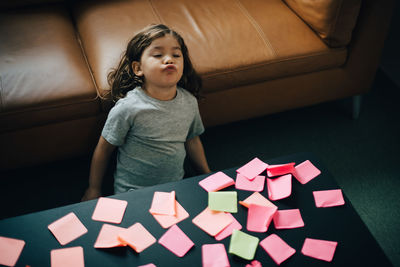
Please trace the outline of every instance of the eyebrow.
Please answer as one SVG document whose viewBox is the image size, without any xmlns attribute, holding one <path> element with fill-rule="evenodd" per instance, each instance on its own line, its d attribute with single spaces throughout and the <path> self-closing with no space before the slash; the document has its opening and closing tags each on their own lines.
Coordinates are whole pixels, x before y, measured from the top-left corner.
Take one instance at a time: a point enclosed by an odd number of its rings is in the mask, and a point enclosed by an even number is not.
<svg viewBox="0 0 400 267">
<path fill-rule="evenodd" d="M 150 49 L 153 50 L 161 50 L 165 48 L 162 46 L 157 46 Z M 173 47 L 172 46 L 172 50 L 181 50 L 181 47 L 177 46 Z"/>
</svg>

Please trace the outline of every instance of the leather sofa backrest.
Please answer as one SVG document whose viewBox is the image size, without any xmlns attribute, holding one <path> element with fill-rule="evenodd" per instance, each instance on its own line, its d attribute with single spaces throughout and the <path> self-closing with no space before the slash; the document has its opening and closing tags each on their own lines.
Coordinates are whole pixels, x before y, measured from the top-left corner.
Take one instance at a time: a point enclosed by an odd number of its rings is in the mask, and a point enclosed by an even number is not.
<svg viewBox="0 0 400 267">
<path fill-rule="evenodd" d="M 351 39 L 351 35 L 356 23 L 361 4 L 361 0 L 284 0 L 289 7 L 313 29 L 321 38 L 325 43 L 331 47 L 342 47 L 347 45 Z"/>
</svg>

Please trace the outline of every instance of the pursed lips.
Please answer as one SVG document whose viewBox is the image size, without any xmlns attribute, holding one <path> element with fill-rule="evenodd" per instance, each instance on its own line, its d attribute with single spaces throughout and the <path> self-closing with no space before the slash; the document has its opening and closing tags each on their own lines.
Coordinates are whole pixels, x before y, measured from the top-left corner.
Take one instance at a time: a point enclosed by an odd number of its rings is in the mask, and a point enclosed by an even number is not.
<svg viewBox="0 0 400 267">
<path fill-rule="evenodd" d="M 163 70 L 171 72 L 169 71 L 177 71 L 177 70 L 176 66 L 172 65 L 167 65 Z"/>
</svg>

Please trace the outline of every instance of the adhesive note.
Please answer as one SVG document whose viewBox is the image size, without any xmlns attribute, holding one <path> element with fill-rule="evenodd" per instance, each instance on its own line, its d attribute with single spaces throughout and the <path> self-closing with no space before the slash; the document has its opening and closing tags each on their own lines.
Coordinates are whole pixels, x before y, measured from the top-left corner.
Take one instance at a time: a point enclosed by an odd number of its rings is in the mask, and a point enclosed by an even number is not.
<svg viewBox="0 0 400 267">
<path fill-rule="evenodd" d="M 209 192 L 208 195 L 208 205 L 209 209 L 216 211 L 222 211 L 226 212 L 235 213 L 237 212 L 237 192 L 235 191 L 224 191 L 220 192 Z"/>
<path fill-rule="evenodd" d="M 173 215 L 177 214 L 176 213 L 175 200 L 175 191 L 171 191 L 173 192 L 154 192 L 153 198 L 150 210 L 149 210 L 151 214 Z"/>
<path fill-rule="evenodd" d="M 84 252 L 82 247 L 78 246 L 79 247 L 74 247 L 58 249 L 51 250 L 51 267 L 72 267 L 70 266 L 79 267 L 84 267 Z"/>
<path fill-rule="evenodd" d="M 264 163 L 264 162 L 257 158 L 255 158 L 237 170 L 237 172 L 241 174 L 251 180 L 252 180 L 257 176 L 263 172 L 268 166 L 268 164 Z"/>
<path fill-rule="evenodd" d="M 304 222 L 301 216 L 300 210 L 298 209 L 290 209 L 286 210 L 277 210 L 273 218 L 275 228 L 278 229 L 291 229 L 295 228 L 304 227 Z"/>
<path fill-rule="evenodd" d="M 233 230 L 231 237 L 229 248 L 229 253 L 240 257 L 247 260 L 253 260 L 259 242 L 259 238 L 250 235 L 243 232 L 239 230 Z"/>
<path fill-rule="evenodd" d="M 338 206 L 346 204 L 345 203 L 341 189 L 333 189 L 335 190 L 331 190 L 313 191 L 313 192 L 315 203 L 317 207 L 331 207 Z"/>
<path fill-rule="evenodd" d="M 271 207 L 261 206 L 253 204 L 250 204 L 248 212 L 247 223 L 247 229 L 248 231 L 259 232 L 265 232 L 267 231 L 270 224 L 277 209 L 276 207 Z"/>
<path fill-rule="evenodd" d="M 279 265 L 283 262 L 285 261 L 293 255 L 296 251 L 277 235 L 276 234 L 272 234 L 270 235 L 260 242 L 260 245 L 268 254 L 274 261 L 275 263 Z"/>
<path fill-rule="evenodd" d="M 237 189 L 251 191 L 259 192 L 264 190 L 265 178 L 265 176 L 257 176 L 252 180 L 247 179 L 247 178 L 239 173 L 238 173 L 236 178 L 235 187 Z"/>
<path fill-rule="evenodd" d="M 152 263 L 149 264 L 137 266 L 138 267 L 158 267 L 154 264 Z"/>
<path fill-rule="evenodd" d="M 227 213 L 219 211 L 213 211 L 211 210 L 207 207 L 192 220 L 193 223 L 201 229 L 210 235 L 213 236 L 217 235 L 220 232 L 232 222 L 234 220 Z"/>
<path fill-rule="evenodd" d="M 246 264 L 246 266 L 244 267 L 262 267 L 262 265 L 259 261 L 255 260 L 253 260 L 250 264 Z"/>
<path fill-rule="evenodd" d="M 306 238 L 303 245 L 301 252 L 304 255 L 329 262 L 331 262 L 333 258 L 337 246 L 337 242 L 333 241 L 320 240 L 316 239 Z"/>
<path fill-rule="evenodd" d="M 1 265 L 10 266 L 15 266 L 18 260 L 25 245 L 25 241 L 17 239 L 5 237 L 0 236 L 0 263 Z"/>
<path fill-rule="evenodd" d="M 190 248 L 194 246 L 194 244 L 190 238 L 176 225 L 174 225 L 166 231 L 159 240 L 158 242 L 162 245 L 167 249 L 179 257 L 183 257 L 190 249 Z"/>
<path fill-rule="evenodd" d="M 99 233 L 94 245 L 95 248 L 110 248 L 115 247 L 126 246 L 126 244 L 121 243 L 118 239 L 118 235 L 122 232 L 126 231 L 126 228 L 124 228 L 108 224 L 103 224 L 103 225 Z"/>
<path fill-rule="evenodd" d="M 232 218 L 232 222 L 226 227 L 216 235 L 215 234 L 215 239 L 218 241 L 222 240 L 231 235 L 234 229 L 239 230 L 243 229 L 242 228 L 242 225 L 236 220 L 232 214 L 228 213 L 227 214 L 228 216 Z"/>
<path fill-rule="evenodd" d="M 144 250 L 156 242 L 156 240 L 154 236 L 140 223 L 136 223 L 131 226 L 125 231 L 120 232 L 118 235 L 118 239 L 121 243 L 126 244 L 128 245 L 138 253 L 142 252 Z"/>
<path fill-rule="evenodd" d="M 292 177 L 290 173 L 286 175 L 273 179 L 267 178 L 267 180 L 268 196 L 270 200 L 278 200 L 289 197 L 291 195 L 292 187 Z"/>
<path fill-rule="evenodd" d="M 202 246 L 202 266 L 205 267 L 228 267 L 230 266 L 225 247 L 223 244 L 206 244 Z"/>
<path fill-rule="evenodd" d="M 153 216 L 163 228 L 168 228 L 173 225 L 189 217 L 189 215 L 185 209 L 181 206 L 179 202 L 175 200 L 176 210 L 176 214 L 174 215 L 167 215 L 153 214 Z"/>
<path fill-rule="evenodd" d="M 93 220 L 111 223 L 115 223 L 117 224 L 121 223 L 123 217 L 128 203 L 127 201 L 123 200 L 114 199 L 110 198 L 100 197 L 97 203 L 93 214 L 92 217 Z"/>
<path fill-rule="evenodd" d="M 295 171 L 294 167 L 295 163 L 293 162 L 291 163 L 275 165 L 269 165 L 267 168 L 267 174 L 269 177 L 285 175 L 286 174 L 290 174 L 294 172 Z"/>
<path fill-rule="evenodd" d="M 302 184 L 306 184 L 307 183 L 311 180 L 313 179 L 321 173 L 321 171 L 314 166 L 309 160 L 307 160 L 294 167 L 296 168 L 295 169 L 295 172 L 294 170 L 293 174 L 298 181 Z"/>
<path fill-rule="evenodd" d="M 250 204 L 254 204 L 262 206 L 275 207 L 277 206 L 275 205 L 266 198 L 259 193 L 257 192 L 254 193 L 244 200 L 243 201 L 239 201 L 239 205 L 240 204 L 248 208 Z"/>
<path fill-rule="evenodd" d="M 87 233 L 87 229 L 73 212 L 72 212 L 62 217 L 49 225 L 48 224 L 48 228 L 52 233 L 61 245 L 65 245 L 81 236 L 86 233 Z"/>
<path fill-rule="evenodd" d="M 218 172 L 212 175 L 211 175 L 204 179 L 199 182 L 199 185 L 208 192 L 212 192 L 217 191 L 235 184 L 235 181 L 230 177 L 224 173 L 222 172 Z"/>
</svg>

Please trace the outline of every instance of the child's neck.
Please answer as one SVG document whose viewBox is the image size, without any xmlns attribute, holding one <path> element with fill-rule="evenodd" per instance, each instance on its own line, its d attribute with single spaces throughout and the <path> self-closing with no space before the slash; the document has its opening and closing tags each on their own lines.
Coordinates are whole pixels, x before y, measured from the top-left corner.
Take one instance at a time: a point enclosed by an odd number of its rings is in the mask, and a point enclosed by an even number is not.
<svg viewBox="0 0 400 267">
<path fill-rule="evenodd" d="M 177 88 L 176 86 L 165 88 L 143 86 L 142 88 L 146 93 L 148 95 L 151 97 L 161 101 L 167 101 L 171 100 L 175 98 L 177 93 Z"/>
</svg>

